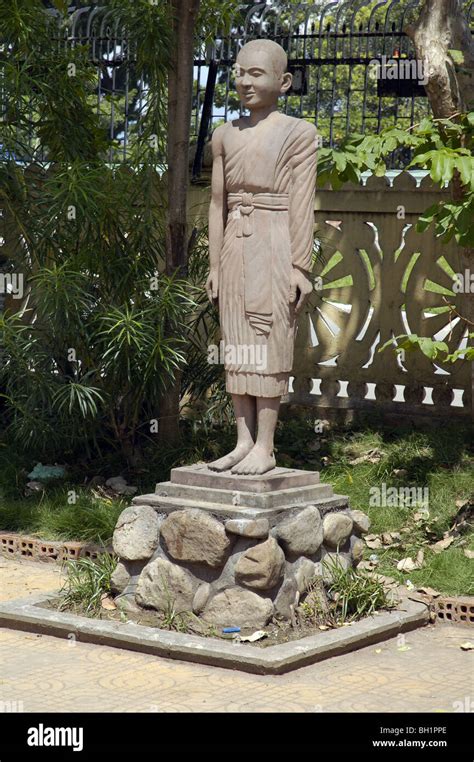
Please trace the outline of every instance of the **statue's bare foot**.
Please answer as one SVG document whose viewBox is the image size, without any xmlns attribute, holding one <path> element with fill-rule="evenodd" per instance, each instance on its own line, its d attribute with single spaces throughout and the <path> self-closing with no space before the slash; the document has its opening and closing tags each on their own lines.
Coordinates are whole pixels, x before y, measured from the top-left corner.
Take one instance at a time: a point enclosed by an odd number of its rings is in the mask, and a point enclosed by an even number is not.
<svg viewBox="0 0 474 762">
<path fill-rule="evenodd" d="M 277 465 L 273 453 L 269 454 L 267 450 L 255 445 L 244 459 L 231 468 L 232 473 L 239 474 L 262 474 L 272 469 Z"/>
<path fill-rule="evenodd" d="M 253 442 L 238 444 L 231 452 L 217 460 L 208 464 L 208 468 L 219 472 L 228 470 L 244 459 L 253 448 Z"/>
</svg>

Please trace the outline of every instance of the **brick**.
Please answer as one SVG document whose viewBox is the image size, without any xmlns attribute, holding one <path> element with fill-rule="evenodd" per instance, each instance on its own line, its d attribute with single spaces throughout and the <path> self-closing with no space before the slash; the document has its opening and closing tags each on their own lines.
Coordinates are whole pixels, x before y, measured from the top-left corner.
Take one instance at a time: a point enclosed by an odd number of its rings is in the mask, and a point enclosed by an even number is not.
<svg viewBox="0 0 474 762">
<path fill-rule="evenodd" d="M 84 555 L 84 550 L 88 543 L 80 542 L 65 542 L 62 544 L 61 561 L 76 560 Z"/>
<path fill-rule="evenodd" d="M 107 553 L 112 556 L 114 550 L 111 548 L 106 548 L 103 546 L 90 544 L 85 546 L 82 555 L 91 559 L 94 560 L 103 555 Z"/>
<path fill-rule="evenodd" d="M 18 545 L 19 535 L 15 533 L 0 533 L 0 547 L 2 554 L 9 556 L 17 554 L 18 550 Z"/>
<path fill-rule="evenodd" d="M 37 555 L 38 559 L 45 560 L 50 560 L 52 561 L 57 560 L 61 557 L 62 549 L 62 543 L 58 542 L 38 540 L 36 544 L 37 546 Z"/>
<path fill-rule="evenodd" d="M 36 558 L 37 554 L 37 538 L 26 536 L 20 536 L 18 542 L 17 546 L 19 555 L 23 557 L 32 558 Z"/>
<path fill-rule="evenodd" d="M 462 623 L 474 625 L 474 597 L 441 597 L 433 600 L 432 604 L 438 621 L 457 623 Z"/>
</svg>

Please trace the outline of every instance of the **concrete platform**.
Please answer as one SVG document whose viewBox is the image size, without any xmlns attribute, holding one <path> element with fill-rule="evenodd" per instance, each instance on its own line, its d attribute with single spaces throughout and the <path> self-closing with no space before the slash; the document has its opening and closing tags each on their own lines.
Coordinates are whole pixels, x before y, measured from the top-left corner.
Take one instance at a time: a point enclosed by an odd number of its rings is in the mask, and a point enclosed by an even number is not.
<svg viewBox="0 0 474 762">
<path fill-rule="evenodd" d="M 396 610 L 380 613 L 350 625 L 282 644 L 263 648 L 182 633 L 167 631 L 135 624 L 99 620 L 40 607 L 52 597 L 45 593 L 22 599 L 0 603 L 0 627 L 45 634 L 67 639 L 74 635 L 75 641 L 107 645 L 173 659 L 216 666 L 258 674 L 280 674 L 373 644 L 428 624 L 429 620 L 428 606 L 405 598 Z"/>
<path fill-rule="evenodd" d="M 277 467 L 262 475 L 233 475 L 230 470 L 222 472 L 213 471 L 205 464 L 195 464 L 191 466 L 178 467 L 171 469 L 170 481 L 175 484 L 206 488 L 219 489 L 242 492 L 263 493 L 300 487 L 311 486 L 319 484 L 319 472 L 315 472 L 296 469 Z"/>
<path fill-rule="evenodd" d="M 171 469 L 170 480 L 156 484 L 155 493 L 135 496 L 132 502 L 137 505 L 146 504 L 168 513 L 179 508 L 201 508 L 221 515 L 226 518 L 257 518 L 264 515 L 268 518 L 276 518 L 284 510 L 289 510 L 315 504 L 323 513 L 329 510 L 348 508 L 348 497 L 340 495 L 334 495 L 332 485 L 320 483 L 318 472 L 305 471 L 296 469 L 276 468 L 266 474 L 258 476 L 235 476 L 229 471 L 220 473 L 210 470 L 206 464 L 195 465 Z"/>
</svg>

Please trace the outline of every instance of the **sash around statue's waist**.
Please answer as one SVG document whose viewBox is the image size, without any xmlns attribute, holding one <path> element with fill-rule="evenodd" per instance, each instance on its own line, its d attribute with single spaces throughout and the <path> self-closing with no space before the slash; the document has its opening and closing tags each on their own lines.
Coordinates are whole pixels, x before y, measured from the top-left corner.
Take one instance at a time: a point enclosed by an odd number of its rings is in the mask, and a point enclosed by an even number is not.
<svg viewBox="0 0 474 762">
<path fill-rule="evenodd" d="M 235 236 L 242 239 L 243 249 L 244 302 L 246 315 L 250 323 L 258 335 L 269 335 L 273 322 L 272 273 L 272 261 L 271 240 L 265 240 L 260 236 L 254 236 L 254 210 L 259 209 L 271 211 L 288 211 L 289 195 L 285 193 L 276 193 L 262 192 L 254 193 L 241 191 L 237 193 L 227 193 L 227 200 L 229 217 L 233 216 L 236 223 Z"/>
<path fill-rule="evenodd" d="M 262 209 L 272 211 L 287 211 L 289 202 L 289 193 L 281 193 L 259 192 L 255 193 L 242 191 L 243 192 L 231 192 L 227 194 L 227 204 L 229 213 L 234 215 L 237 222 L 236 236 L 239 237 L 252 235 L 254 230 L 253 221 L 253 214 L 254 209 Z"/>
</svg>

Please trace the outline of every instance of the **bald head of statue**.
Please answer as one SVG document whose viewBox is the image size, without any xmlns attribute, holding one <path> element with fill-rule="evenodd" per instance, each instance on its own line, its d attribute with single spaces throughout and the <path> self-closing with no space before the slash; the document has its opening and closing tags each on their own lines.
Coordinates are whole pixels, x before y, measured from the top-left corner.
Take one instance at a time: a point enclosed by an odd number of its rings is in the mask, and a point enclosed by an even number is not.
<svg viewBox="0 0 474 762">
<path fill-rule="evenodd" d="M 269 63 L 277 77 L 281 77 L 287 70 L 287 55 L 282 46 L 272 40 L 266 39 L 253 40 L 247 43 L 242 47 L 237 56 L 237 62 L 244 66 L 244 61 L 251 57 L 257 56 L 261 58 L 265 58 Z"/>
<path fill-rule="evenodd" d="M 238 53 L 235 67 L 236 87 L 243 105 L 249 109 L 258 108 L 277 102 L 279 96 L 283 94 L 290 88 L 292 81 L 292 75 L 286 71 L 288 62 L 285 50 L 274 41 L 266 39 L 258 39 L 246 43 Z"/>
</svg>

